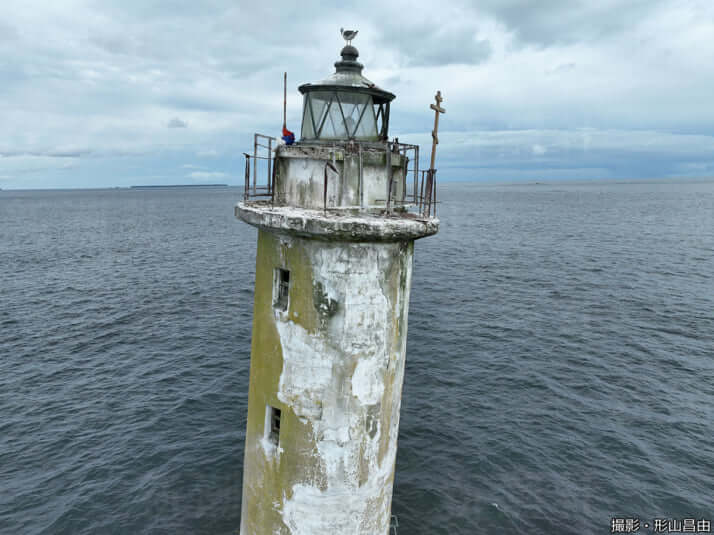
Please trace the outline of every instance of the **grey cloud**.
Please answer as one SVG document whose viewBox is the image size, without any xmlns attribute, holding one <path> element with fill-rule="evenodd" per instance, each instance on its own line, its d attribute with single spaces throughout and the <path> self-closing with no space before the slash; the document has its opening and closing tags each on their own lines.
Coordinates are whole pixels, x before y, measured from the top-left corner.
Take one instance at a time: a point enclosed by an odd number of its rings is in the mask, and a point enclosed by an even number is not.
<svg viewBox="0 0 714 535">
<path fill-rule="evenodd" d="M 5 158 L 18 158 L 22 157 L 43 158 L 55 158 L 59 159 L 68 158 L 72 159 L 90 155 L 92 151 L 85 149 L 77 149 L 65 150 L 49 149 L 47 150 L 39 150 L 29 151 L 17 150 L 13 151 L 7 150 L 0 150 L 0 157 Z"/>
<path fill-rule="evenodd" d="M 18 38 L 18 34 L 16 28 L 2 21 L 0 21 L 0 43 L 14 40 Z"/>
<path fill-rule="evenodd" d="M 217 111 L 236 111 L 240 107 L 239 102 L 233 101 L 229 101 L 228 99 L 218 98 L 213 94 L 203 95 L 193 95 L 187 94 L 181 91 L 177 91 L 172 94 L 158 100 L 159 103 L 168 107 L 180 110 Z"/>
<path fill-rule="evenodd" d="M 576 62 L 569 62 L 567 63 L 563 63 L 559 64 L 553 68 L 546 71 L 546 75 L 552 75 L 563 74 L 571 71 L 576 68 Z"/>
<path fill-rule="evenodd" d="M 437 25 L 430 23 L 423 23 L 414 25 L 407 24 L 390 27 L 380 35 L 379 41 L 380 45 L 389 48 L 396 47 L 405 64 L 411 67 L 449 65 L 455 64 L 476 65 L 488 60 L 492 53 L 492 44 L 487 40 L 478 38 L 477 28 L 470 26 L 457 27 Z"/>
<path fill-rule="evenodd" d="M 626 176 L 663 175 L 662 170 L 674 170 L 679 165 L 688 165 L 693 169 L 708 169 L 714 162 L 714 136 L 698 135 L 682 135 L 656 131 L 582 129 L 578 130 L 529 130 L 451 133 L 439 135 L 444 146 L 439 155 L 453 164 L 474 168 L 547 169 L 580 167 L 606 169 L 613 175 L 626 169 Z"/>
<path fill-rule="evenodd" d="M 433 66 L 457 64 L 476 65 L 488 60 L 492 52 L 492 46 L 488 40 L 479 40 L 467 35 L 463 40 L 454 40 L 454 41 L 436 38 L 432 41 L 432 45 L 439 43 L 437 46 L 430 46 L 426 44 L 419 50 L 414 51 L 409 57 L 407 65 L 412 66 Z"/>
<path fill-rule="evenodd" d="M 92 151 L 88 150 L 83 150 L 66 150 L 48 151 L 46 155 L 50 157 L 59 158 L 78 158 L 83 156 L 87 156 L 91 155 Z"/>
<path fill-rule="evenodd" d="M 131 37 L 126 35 L 107 32 L 93 35 L 88 38 L 88 42 L 101 50 L 110 54 L 125 55 L 131 55 L 136 53 L 136 44 Z"/>
<path fill-rule="evenodd" d="M 171 7 L 143 0 L 88 2 L 80 18 L 60 3 L 44 3 L 41 8 L 13 7 L 0 23 L 0 152 L 28 155 L 25 159 L 14 158 L 13 169 L 34 165 L 33 155 L 49 157 L 50 165 L 61 165 L 60 156 L 77 157 L 99 169 L 108 155 L 147 155 L 161 166 L 160 150 L 185 151 L 176 159 L 213 156 L 212 163 L 252 146 L 252 133 L 280 130 L 283 69 L 288 71 L 288 122 L 299 128 L 300 106 L 296 86 L 328 75 L 343 43 L 338 34 L 339 25 L 361 30 L 356 43 L 368 78 L 399 94 L 392 115 L 392 135 L 429 147 L 430 137 L 412 139 L 408 132 L 426 132 L 434 118 L 428 107 L 437 85 L 446 98 L 441 151 L 444 166 L 454 164 L 462 156 L 449 150 L 448 132 L 520 129 L 566 130 L 586 126 L 603 130 L 641 131 L 648 143 L 658 142 L 654 131 L 714 132 L 714 109 L 709 104 L 714 75 L 712 49 L 707 42 L 712 3 L 608 0 L 597 3 L 573 0 L 483 0 L 478 3 L 444 0 L 436 11 L 424 0 L 416 0 L 409 5 L 372 0 L 332 7 L 313 0 L 281 6 L 225 0 L 172 0 Z M 562 140 L 545 135 L 527 136 L 514 147 L 510 145 L 468 147 L 494 162 L 510 165 L 605 166 L 604 159 L 651 162 L 654 155 L 632 144 L 632 135 L 618 140 L 623 148 L 582 149 L 584 134 Z M 661 146 L 663 157 L 682 162 L 681 169 L 708 169 L 710 164 Z M 443 65 L 437 81 L 428 66 Z"/>
<path fill-rule="evenodd" d="M 168 122 L 167 127 L 170 128 L 187 128 L 189 124 L 185 121 L 184 121 L 177 117 L 174 117 Z"/>
<path fill-rule="evenodd" d="M 471 132 L 471 138 L 462 143 L 451 134 L 443 134 L 444 149 L 437 156 L 441 176 L 452 178 L 516 180 L 529 177 L 540 180 L 590 178 L 644 178 L 686 176 L 707 176 L 714 167 L 714 159 L 705 153 L 714 147 L 714 138 L 682 136 L 656 132 L 622 131 L 596 131 L 575 133 L 571 131 L 535 131 Z M 581 136 L 591 136 L 586 144 Z M 649 146 L 653 137 L 655 146 Z"/>
<path fill-rule="evenodd" d="M 540 0 L 536 2 L 529 0 L 482 0 L 478 5 L 477 10 L 490 15 L 503 23 L 510 31 L 514 32 L 519 42 L 539 46 L 549 46 L 560 43 L 569 43 L 599 39 L 625 31 L 644 19 L 662 0 L 634 0 L 627 2 L 596 2 L 585 0 Z"/>
</svg>

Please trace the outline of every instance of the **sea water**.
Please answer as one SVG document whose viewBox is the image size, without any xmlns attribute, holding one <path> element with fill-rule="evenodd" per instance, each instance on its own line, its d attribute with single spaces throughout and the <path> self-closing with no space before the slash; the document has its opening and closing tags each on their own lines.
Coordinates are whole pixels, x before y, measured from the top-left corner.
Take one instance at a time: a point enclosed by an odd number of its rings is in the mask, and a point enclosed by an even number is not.
<svg viewBox="0 0 714 535">
<path fill-rule="evenodd" d="M 646 182 L 496 185 L 449 183 L 439 185 L 440 234 L 416 242 L 406 367 L 393 504 L 400 535 L 528 533 L 533 535 L 610 533 L 613 519 L 637 519 L 652 526 L 655 519 L 714 519 L 714 182 Z M 207 189 L 34 191 L 0 191 L 0 533 L 147 534 L 169 533 L 235 534 L 239 526 L 257 230 L 234 219 L 233 206 L 242 196 L 238 188 Z"/>
</svg>

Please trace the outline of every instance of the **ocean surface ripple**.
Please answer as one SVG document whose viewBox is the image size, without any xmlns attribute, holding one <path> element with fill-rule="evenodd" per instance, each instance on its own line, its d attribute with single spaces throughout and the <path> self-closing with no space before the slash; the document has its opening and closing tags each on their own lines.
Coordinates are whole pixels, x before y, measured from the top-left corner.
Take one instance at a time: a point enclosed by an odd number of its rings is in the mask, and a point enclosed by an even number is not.
<svg viewBox="0 0 714 535">
<path fill-rule="evenodd" d="M 400 534 L 609 534 L 611 518 L 714 518 L 714 183 L 663 182 L 506 185 L 445 184 L 439 190 L 440 234 L 417 242 L 393 512 L 398 518 Z M 233 206 L 242 194 L 235 188 L 181 190 L 0 191 L 0 533 L 17 534 L 236 534 L 239 524 L 257 231 L 233 218 Z"/>
</svg>

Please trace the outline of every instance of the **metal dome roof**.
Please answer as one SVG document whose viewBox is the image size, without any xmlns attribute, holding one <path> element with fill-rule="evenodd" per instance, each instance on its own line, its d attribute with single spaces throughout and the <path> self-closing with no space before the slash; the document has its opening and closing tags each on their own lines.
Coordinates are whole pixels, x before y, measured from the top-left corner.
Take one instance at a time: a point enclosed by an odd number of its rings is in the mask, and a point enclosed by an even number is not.
<svg viewBox="0 0 714 535">
<path fill-rule="evenodd" d="M 320 82 L 308 83 L 299 86 L 298 90 L 303 94 L 311 91 L 334 90 L 364 93 L 372 95 L 374 103 L 378 104 L 392 101 L 396 96 L 392 93 L 378 87 L 362 75 L 363 65 L 357 61 L 359 54 L 357 49 L 351 45 L 347 45 L 342 49 L 341 54 L 342 59 L 334 64 L 336 69 L 335 73 Z"/>
</svg>

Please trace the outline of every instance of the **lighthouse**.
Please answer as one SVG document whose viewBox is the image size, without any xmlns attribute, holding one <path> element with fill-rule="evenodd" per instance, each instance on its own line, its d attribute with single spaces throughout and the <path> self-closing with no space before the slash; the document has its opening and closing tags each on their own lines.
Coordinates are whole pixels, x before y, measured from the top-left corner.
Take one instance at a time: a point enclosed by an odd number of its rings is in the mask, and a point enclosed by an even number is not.
<svg viewBox="0 0 714 535">
<path fill-rule="evenodd" d="M 274 146 L 273 139 L 256 133 L 253 155 L 246 155 L 246 187 L 244 200 L 236 205 L 236 217 L 258 229 L 249 393 L 242 496 L 241 535 L 385 535 L 389 534 L 401 399 L 405 365 L 408 314 L 415 240 L 437 233 L 439 224 L 435 214 L 435 169 L 419 171 L 418 147 L 389 139 L 390 104 L 396 96 L 363 77 L 358 51 L 350 42 L 357 32 L 342 32 L 348 42 L 335 65 L 335 72 L 323 81 L 303 84 L 298 89 L 304 97 L 300 138 L 292 144 Z M 268 169 L 263 184 L 257 178 L 259 164 Z M 268 155 L 258 155 L 264 145 Z"/>
</svg>

